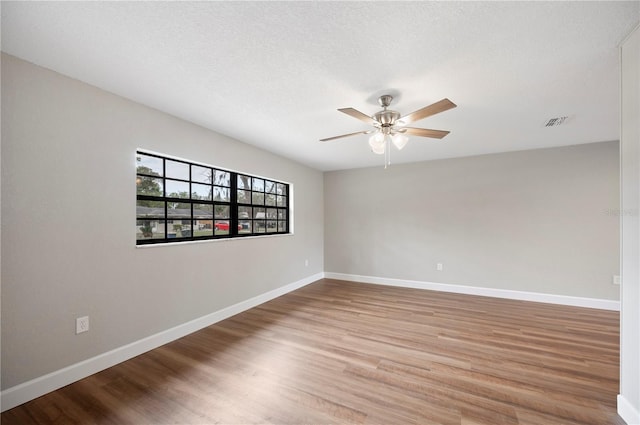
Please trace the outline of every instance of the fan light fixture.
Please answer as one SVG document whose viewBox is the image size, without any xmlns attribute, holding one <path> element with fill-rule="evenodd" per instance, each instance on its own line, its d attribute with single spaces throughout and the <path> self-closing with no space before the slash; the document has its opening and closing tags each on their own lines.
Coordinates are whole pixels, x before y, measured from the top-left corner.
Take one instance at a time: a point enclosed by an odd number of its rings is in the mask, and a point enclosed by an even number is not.
<svg viewBox="0 0 640 425">
<path fill-rule="evenodd" d="M 409 141 L 408 137 L 401 133 L 385 134 L 382 128 L 375 131 L 373 135 L 369 139 L 369 145 L 373 153 L 380 155 L 385 155 L 385 169 L 390 163 L 390 157 L 391 143 L 399 150 L 403 149 Z"/>
<path fill-rule="evenodd" d="M 399 112 L 388 109 L 393 99 L 392 95 L 384 95 L 379 97 L 378 102 L 383 109 L 372 116 L 367 115 L 353 108 L 343 108 L 337 110 L 373 126 L 375 129 L 360 131 L 319 140 L 324 142 L 362 134 L 372 134 L 369 138 L 369 145 L 374 154 L 385 155 L 385 169 L 390 165 L 391 143 L 399 150 L 403 149 L 409 140 L 406 134 L 423 137 L 442 139 L 450 132 L 446 131 L 409 127 L 405 126 L 413 122 L 456 107 L 454 103 L 445 98 L 440 101 L 403 116 Z"/>
<path fill-rule="evenodd" d="M 382 131 L 378 130 L 369 138 L 369 144 L 371 148 L 374 153 L 382 155 L 387 150 L 391 142 L 398 150 L 402 150 L 405 147 L 409 140 L 408 137 L 401 133 L 397 133 L 392 135 L 385 135 Z"/>
</svg>

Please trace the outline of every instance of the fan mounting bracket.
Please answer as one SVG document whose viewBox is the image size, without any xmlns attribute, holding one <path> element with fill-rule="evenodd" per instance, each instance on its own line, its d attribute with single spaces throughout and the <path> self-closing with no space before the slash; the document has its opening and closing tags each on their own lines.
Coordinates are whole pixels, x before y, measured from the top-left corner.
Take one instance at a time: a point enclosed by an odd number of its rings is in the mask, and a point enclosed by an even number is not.
<svg viewBox="0 0 640 425">
<path fill-rule="evenodd" d="M 379 105 L 385 109 L 390 105 L 393 99 L 393 96 L 389 95 L 383 95 L 379 97 L 378 101 Z"/>
</svg>

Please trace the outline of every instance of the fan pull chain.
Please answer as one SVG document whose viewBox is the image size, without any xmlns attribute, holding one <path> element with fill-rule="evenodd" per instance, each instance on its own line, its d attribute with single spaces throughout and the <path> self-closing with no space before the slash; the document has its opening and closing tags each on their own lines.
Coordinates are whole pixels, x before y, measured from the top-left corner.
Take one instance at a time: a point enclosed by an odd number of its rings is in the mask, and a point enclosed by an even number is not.
<svg viewBox="0 0 640 425">
<path fill-rule="evenodd" d="M 383 168 L 387 169 L 391 164 L 390 158 L 391 154 L 391 149 L 390 138 L 388 135 L 385 139 L 386 144 L 385 149 L 385 167 Z"/>
</svg>

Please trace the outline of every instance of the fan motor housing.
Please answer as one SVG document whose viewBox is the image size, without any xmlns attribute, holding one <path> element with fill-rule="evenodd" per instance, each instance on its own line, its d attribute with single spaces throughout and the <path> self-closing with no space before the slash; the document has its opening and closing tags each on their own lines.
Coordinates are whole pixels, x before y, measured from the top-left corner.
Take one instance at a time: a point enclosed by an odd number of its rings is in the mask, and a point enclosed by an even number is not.
<svg viewBox="0 0 640 425">
<path fill-rule="evenodd" d="M 385 110 L 377 112 L 372 118 L 383 126 L 393 126 L 394 124 L 401 116 L 399 112 L 391 110 Z"/>
</svg>

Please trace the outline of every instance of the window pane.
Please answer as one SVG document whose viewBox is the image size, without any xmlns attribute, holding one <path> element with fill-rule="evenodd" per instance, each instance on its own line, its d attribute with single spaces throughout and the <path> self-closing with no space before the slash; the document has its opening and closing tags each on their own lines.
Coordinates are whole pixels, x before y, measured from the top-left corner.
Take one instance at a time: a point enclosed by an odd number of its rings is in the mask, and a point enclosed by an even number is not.
<svg viewBox="0 0 640 425">
<path fill-rule="evenodd" d="M 265 204 L 268 206 L 276 206 L 276 195 L 272 194 L 266 194 L 265 199 Z"/>
<path fill-rule="evenodd" d="M 245 234 L 253 232 L 252 231 L 252 225 L 251 227 L 252 222 L 249 220 L 240 220 L 239 223 L 239 231 L 237 231 L 241 234 Z"/>
<path fill-rule="evenodd" d="M 157 239 L 161 239 L 165 238 L 165 225 L 164 220 L 136 220 L 136 239 L 139 240 Z"/>
<path fill-rule="evenodd" d="M 280 209 L 278 211 L 278 218 L 279 220 L 283 220 L 286 219 L 286 210 Z"/>
<path fill-rule="evenodd" d="M 287 205 L 287 198 L 284 196 L 277 195 L 277 206 L 282 207 L 286 207 Z"/>
<path fill-rule="evenodd" d="M 286 230 L 286 222 L 284 221 L 278 221 L 278 231 L 281 232 L 285 232 Z"/>
<path fill-rule="evenodd" d="M 263 179 L 253 178 L 252 189 L 252 190 L 262 192 L 264 191 L 264 181 Z"/>
<path fill-rule="evenodd" d="M 277 221 L 273 220 L 268 220 L 267 223 L 267 231 L 270 232 L 276 232 L 277 230 Z"/>
<path fill-rule="evenodd" d="M 215 220 L 214 226 L 215 228 L 215 235 L 224 235 L 229 234 L 230 221 L 226 220 Z"/>
<path fill-rule="evenodd" d="M 163 171 L 162 158 L 159 158 L 138 153 L 136 156 L 136 169 L 137 173 L 150 175 L 157 176 L 163 176 Z"/>
<path fill-rule="evenodd" d="M 238 207 L 238 218 L 241 219 L 248 219 L 252 218 L 252 208 L 250 207 Z"/>
<path fill-rule="evenodd" d="M 266 225 L 265 220 L 254 220 L 254 233 L 265 233 L 266 229 Z"/>
<path fill-rule="evenodd" d="M 215 214 L 215 218 L 221 218 L 228 219 L 229 217 L 230 211 L 230 207 L 227 205 L 215 205 L 215 210 L 214 208 Z"/>
<path fill-rule="evenodd" d="M 225 171 L 219 170 L 214 170 L 214 184 L 229 187 L 230 185 L 230 173 Z"/>
<path fill-rule="evenodd" d="M 269 219 L 277 219 L 277 210 L 274 208 L 268 208 L 266 211 L 266 218 Z"/>
<path fill-rule="evenodd" d="M 265 181 L 265 192 L 268 193 L 276 193 L 276 183 L 272 181 L 266 180 Z"/>
<path fill-rule="evenodd" d="M 189 198 L 189 182 L 183 182 L 172 180 L 166 180 L 166 189 L 167 197 L 184 198 Z"/>
<path fill-rule="evenodd" d="M 148 217 L 153 218 L 164 218 L 165 214 L 164 205 L 166 204 L 162 201 L 158 201 L 138 200 L 136 203 L 136 214 L 137 218 L 144 218 Z"/>
<path fill-rule="evenodd" d="M 191 183 L 191 190 L 192 192 L 191 197 L 192 199 L 211 200 L 211 192 L 212 186 L 201 184 L 195 183 Z"/>
<path fill-rule="evenodd" d="M 254 218 L 259 219 L 265 219 L 265 208 L 254 208 Z"/>
<path fill-rule="evenodd" d="M 237 190 L 237 202 L 240 203 L 245 203 L 250 204 L 251 202 L 251 193 L 250 191 L 242 190 Z"/>
<path fill-rule="evenodd" d="M 137 175 L 136 180 L 136 186 L 137 194 L 139 195 L 158 196 L 163 197 L 163 178 L 157 178 Z"/>
<path fill-rule="evenodd" d="M 193 204 L 193 219 L 202 219 L 213 218 L 213 204 Z"/>
<path fill-rule="evenodd" d="M 191 204 L 189 203 L 167 202 L 167 216 L 170 218 L 191 218 Z"/>
<path fill-rule="evenodd" d="M 213 190 L 214 196 L 214 200 L 221 201 L 229 202 L 230 200 L 230 189 L 224 187 L 214 186 Z"/>
<path fill-rule="evenodd" d="M 193 237 L 213 236 L 214 232 L 213 220 L 194 220 L 193 231 Z"/>
<path fill-rule="evenodd" d="M 243 175 L 238 175 L 237 182 L 237 188 L 240 189 L 251 189 L 251 179 L 249 176 Z"/>
<path fill-rule="evenodd" d="M 185 180 L 189 180 L 189 164 L 184 163 L 170 160 L 167 159 L 165 162 L 166 170 L 166 177 L 180 179 Z"/>
<path fill-rule="evenodd" d="M 285 184 L 277 183 L 277 194 L 280 195 L 287 195 L 287 189 Z"/>
<path fill-rule="evenodd" d="M 176 238 L 190 237 L 192 232 L 191 231 L 191 226 L 189 220 L 176 220 L 172 223 L 168 224 L 168 231 L 167 236 L 169 239 Z"/>
<path fill-rule="evenodd" d="M 252 202 L 250 203 L 257 205 L 264 205 L 264 193 L 258 192 L 252 192 Z"/>
<path fill-rule="evenodd" d="M 193 233 L 193 230 L 191 225 L 191 221 L 185 220 L 183 220 L 182 228 L 181 233 L 181 237 L 192 237 Z"/>
<path fill-rule="evenodd" d="M 193 165 L 191 167 L 191 180 L 195 182 L 206 183 L 212 184 L 212 172 L 211 168 Z"/>
</svg>

